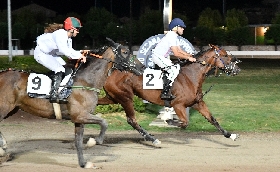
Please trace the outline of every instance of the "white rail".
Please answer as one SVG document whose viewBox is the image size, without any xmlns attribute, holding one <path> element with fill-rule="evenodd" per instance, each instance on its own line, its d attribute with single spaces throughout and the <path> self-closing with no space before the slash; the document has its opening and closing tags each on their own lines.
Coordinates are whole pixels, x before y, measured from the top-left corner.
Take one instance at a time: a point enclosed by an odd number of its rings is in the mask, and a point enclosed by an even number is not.
<svg viewBox="0 0 280 172">
<path fill-rule="evenodd" d="M 239 58 L 268 58 L 279 59 L 280 57 L 280 51 L 227 51 L 229 55 L 230 54 L 237 56 Z"/>
<path fill-rule="evenodd" d="M 280 59 L 280 51 L 227 51 L 229 55 L 230 53 L 238 58 L 265 58 L 276 59 Z M 17 56 L 24 55 L 24 50 L 13 50 L 13 56 Z M 9 50 L 0 50 L 0 56 L 7 56 L 9 52 L 7 51 Z M 33 53 L 34 50 L 30 50 L 29 53 L 29 55 L 33 55 L 34 51 Z M 138 51 L 133 51 L 133 54 L 136 55 Z M 26 55 L 28 55 L 27 53 Z"/>
</svg>

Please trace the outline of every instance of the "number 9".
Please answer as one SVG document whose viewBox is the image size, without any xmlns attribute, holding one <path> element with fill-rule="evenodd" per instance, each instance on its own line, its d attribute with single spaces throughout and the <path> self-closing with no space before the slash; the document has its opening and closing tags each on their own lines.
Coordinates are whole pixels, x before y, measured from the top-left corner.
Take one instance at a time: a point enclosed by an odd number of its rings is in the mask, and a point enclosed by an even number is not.
<svg viewBox="0 0 280 172">
<path fill-rule="evenodd" d="M 39 90 L 41 86 L 41 78 L 37 76 L 36 77 L 32 79 L 32 83 L 35 85 L 37 85 L 37 87 L 32 87 L 32 89 L 37 90 Z"/>
</svg>

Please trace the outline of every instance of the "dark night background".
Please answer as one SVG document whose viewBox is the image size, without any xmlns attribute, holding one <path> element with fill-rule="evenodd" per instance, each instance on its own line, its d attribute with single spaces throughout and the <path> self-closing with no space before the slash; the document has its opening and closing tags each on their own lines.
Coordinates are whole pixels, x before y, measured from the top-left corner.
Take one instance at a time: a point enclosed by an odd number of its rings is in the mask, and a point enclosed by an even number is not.
<svg viewBox="0 0 280 172">
<path fill-rule="evenodd" d="M 40 6 L 54 11 L 56 15 L 52 13 L 52 17 L 49 17 L 50 22 L 54 19 L 61 23 L 65 16 L 76 16 L 85 19 L 87 14 L 91 8 L 97 7 L 98 8 L 104 8 L 108 11 L 117 16 L 124 27 L 123 32 L 131 28 L 129 37 L 124 33 L 117 33 L 121 31 L 110 29 L 113 33 L 105 33 L 114 35 L 115 39 L 127 43 L 129 42 L 135 44 L 139 44 L 149 36 L 158 33 L 159 30 L 162 30 L 160 22 L 152 29 L 148 26 L 135 29 L 127 25 L 128 18 L 132 16 L 136 22 L 147 10 L 145 9 L 158 10 L 163 10 L 164 0 L 83 0 L 79 1 L 75 0 L 10 0 L 12 13 L 17 11 L 16 10 L 34 3 Z M 243 11 L 248 19 L 248 24 L 251 27 L 255 25 L 264 25 L 271 24 L 272 19 L 275 17 L 276 12 L 280 11 L 280 0 L 191 0 L 173 0 L 172 3 L 173 17 L 176 16 L 182 15 L 186 16 L 186 23 L 189 29 L 184 36 L 185 37 L 198 44 L 203 44 L 201 41 L 209 41 L 208 39 L 214 40 L 216 41 L 223 40 L 222 44 L 240 44 L 240 41 L 237 43 L 233 43 L 233 40 L 238 40 L 245 41 L 242 39 L 231 39 L 237 36 L 224 36 L 222 40 L 218 36 L 223 34 L 213 34 L 208 30 L 195 30 L 199 16 L 206 8 L 210 8 L 213 10 L 218 10 L 223 17 L 227 11 L 234 8 Z M 29 47 L 34 46 L 26 44 L 32 42 L 39 33 L 43 32 L 43 23 L 39 27 L 37 24 L 36 33 L 31 29 L 26 33 L 30 35 L 23 37 L 20 33 L 22 32 L 16 32 L 16 26 L 14 32 L 18 34 L 16 37 L 22 37 L 21 42 L 25 41 L 24 46 Z M 102 43 L 92 41 L 92 37 L 89 36 L 89 33 L 84 32 L 84 36 L 83 34 L 76 38 L 84 39 L 87 43 L 93 45 Z M 0 10 L 3 11 L 7 10 L 7 0 L 0 0 Z M 106 35 L 102 32 L 98 31 L 97 37 L 93 38 L 96 40 L 102 39 Z M 105 25 L 109 22 L 101 19 L 103 23 L 99 25 Z M 252 42 L 250 38 L 246 37 L 247 44 Z M 198 37 L 196 32 L 203 32 Z M 242 30 L 242 34 L 247 33 Z M 137 31 L 139 33 L 134 33 L 133 31 Z M 210 35 L 212 35 L 219 35 L 216 37 Z M 200 41 L 194 41 L 195 38 Z M 133 38 L 131 36 L 135 34 Z"/>
<path fill-rule="evenodd" d="M 83 14 L 87 12 L 90 8 L 95 6 L 99 7 L 103 7 L 112 12 L 119 17 L 129 16 L 130 0 L 83 0 L 81 1 L 73 0 L 15 0 L 11 0 L 11 9 L 14 10 L 26 5 L 28 5 L 32 2 L 57 12 L 57 14 L 66 14 L 71 12 L 75 12 L 79 14 Z M 176 12 L 184 14 L 191 20 L 196 20 L 201 12 L 207 7 L 219 10 L 223 15 L 223 0 L 173 0 L 173 12 Z M 258 7 L 262 7 L 262 0 L 224 0 L 225 4 L 225 10 L 234 8 L 238 9 Z M 140 15 L 141 8 L 144 3 L 149 5 L 151 9 L 162 9 L 164 4 L 164 0 L 149 0 L 151 1 L 143 0 L 132 0 L 132 9 L 133 17 L 136 18 Z M 0 6 L 0 10 L 7 10 L 7 0 L 1 0 Z M 162 6 L 159 8 L 160 4 Z"/>
</svg>

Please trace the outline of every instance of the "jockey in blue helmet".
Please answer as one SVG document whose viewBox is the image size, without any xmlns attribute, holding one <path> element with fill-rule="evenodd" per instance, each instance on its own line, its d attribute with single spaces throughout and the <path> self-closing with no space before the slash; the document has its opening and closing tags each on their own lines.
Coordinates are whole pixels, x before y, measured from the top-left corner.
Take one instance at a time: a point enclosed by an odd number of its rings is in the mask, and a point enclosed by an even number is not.
<svg viewBox="0 0 280 172">
<path fill-rule="evenodd" d="M 197 60 L 191 56 L 193 55 L 186 52 L 180 48 L 180 44 L 178 36 L 183 34 L 184 29 L 186 26 L 184 22 L 180 19 L 179 18 L 175 18 L 170 22 L 169 26 L 169 30 L 161 40 L 152 51 L 152 58 L 153 62 L 159 66 L 160 68 L 168 73 L 167 77 L 164 76 L 164 81 L 162 93 L 160 97 L 164 100 L 171 100 L 175 98 L 176 97 L 171 94 L 171 87 L 175 79 L 179 73 L 180 67 L 177 63 L 175 66 L 169 58 L 168 58 L 171 53 L 172 52 L 174 56 L 175 56 L 182 59 L 186 59 L 192 62 L 196 61 Z"/>
<path fill-rule="evenodd" d="M 175 18 L 170 22 L 169 26 L 169 30 L 173 30 L 174 27 L 179 27 L 177 26 L 184 28 L 186 28 L 186 26 L 184 22 L 182 22 L 184 21 L 179 18 Z"/>
</svg>

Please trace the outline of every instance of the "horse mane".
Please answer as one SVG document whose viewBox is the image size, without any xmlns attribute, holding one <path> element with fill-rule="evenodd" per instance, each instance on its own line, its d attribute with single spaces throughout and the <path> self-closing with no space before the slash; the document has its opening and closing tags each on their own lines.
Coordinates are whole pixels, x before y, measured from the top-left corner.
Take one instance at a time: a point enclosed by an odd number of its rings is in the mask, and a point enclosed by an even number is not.
<svg viewBox="0 0 280 172">
<path fill-rule="evenodd" d="M 183 60 L 177 59 L 179 60 L 174 60 L 175 65 L 176 64 L 179 63 L 181 67 L 187 66 L 193 63 L 189 61 L 184 59 Z M 198 58 L 204 54 L 206 52 L 210 50 L 208 48 L 207 50 L 199 51 L 196 55 L 195 53 L 194 58 L 198 59 Z"/>
<path fill-rule="evenodd" d="M 51 24 L 47 24 L 49 25 L 44 28 L 44 33 L 53 33 L 55 31 L 63 28 L 63 24 L 53 23 Z"/>
</svg>

